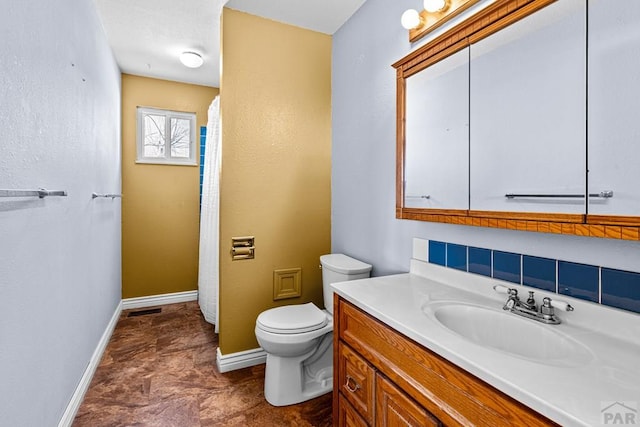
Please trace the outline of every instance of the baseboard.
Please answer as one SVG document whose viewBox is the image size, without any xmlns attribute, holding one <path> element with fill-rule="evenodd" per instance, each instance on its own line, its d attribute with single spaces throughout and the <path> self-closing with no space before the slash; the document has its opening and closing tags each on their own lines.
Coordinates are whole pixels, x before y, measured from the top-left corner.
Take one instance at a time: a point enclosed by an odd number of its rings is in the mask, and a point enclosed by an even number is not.
<svg viewBox="0 0 640 427">
<path fill-rule="evenodd" d="M 82 402 L 97 368 L 102 358 L 104 352 L 120 317 L 123 303 L 120 300 L 105 330 L 102 335 L 85 371 L 57 427 L 67 427 L 71 426 Z"/>
<path fill-rule="evenodd" d="M 105 350 L 116 326 L 122 310 L 170 304 L 197 300 L 198 294 L 197 290 L 190 291 L 135 298 L 124 299 L 119 302 L 105 330 L 102 335 L 85 371 L 57 427 L 70 427 L 74 420 Z M 264 361 L 245 365 L 252 366 L 255 364 L 264 363 Z M 241 366 L 228 369 L 229 370 L 240 369 Z M 230 364 L 235 367 L 235 362 Z"/>
<path fill-rule="evenodd" d="M 198 290 L 192 290 L 194 291 L 189 291 L 141 297 L 122 299 L 122 310 L 149 307 L 184 302 L 197 300 L 198 296 Z"/>
<path fill-rule="evenodd" d="M 248 367 L 265 363 L 267 354 L 262 348 L 260 348 L 223 355 L 221 353 L 220 348 L 218 348 L 216 361 L 218 369 L 221 373 L 223 373 Z"/>
</svg>

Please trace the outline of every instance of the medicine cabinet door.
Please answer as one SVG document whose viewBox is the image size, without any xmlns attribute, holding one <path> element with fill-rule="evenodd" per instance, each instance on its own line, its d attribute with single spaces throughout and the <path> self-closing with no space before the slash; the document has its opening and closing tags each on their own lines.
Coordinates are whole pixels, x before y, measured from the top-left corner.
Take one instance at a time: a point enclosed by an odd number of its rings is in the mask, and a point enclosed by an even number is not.
<svg viewBox="0 0 640 427">
<path fill-rule="evenodd" d="M 406 78 L 406 105 L 404 173 L 404 207 L 411 208 L 454 209 L 468 210 L 468 109 L 469 105 L 468 82 L 469 76 L 468 47 Z"/>
<path fill-rule="evenodd" d="M 589 199 L 589 214 L 606 215 L 640 216 L 640 0 L 589 0 L 589 35 L 588 39 L 589 55 L 588 92 L 589 96 L 588 113 L 588 137 L 589 193 L 596 194 L 610 190 L 613 197 L 594 197 Z"/>
<path fill-rule="evenodd" d="M 470 76 L 470 210 L 475 211 L 490 211 L 577 214 L 585 214 L 586 166 L 586 77 L 586 4 L 584 0 L 563 0 L 558 1 L 494 34 L 471 45 Z M 582 215 L 575 215 L 576 222 L 582 221 Z"/>
</svg>

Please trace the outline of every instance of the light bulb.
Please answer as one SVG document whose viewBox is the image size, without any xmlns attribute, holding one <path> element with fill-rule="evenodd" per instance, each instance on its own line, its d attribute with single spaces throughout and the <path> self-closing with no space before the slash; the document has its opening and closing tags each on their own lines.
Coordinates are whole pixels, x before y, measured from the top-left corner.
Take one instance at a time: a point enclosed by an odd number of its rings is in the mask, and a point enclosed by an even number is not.
<svg viewBox="0 0 640 427">
<path fill-rule="evenodd" d="M 402 14 L 401 19 L 401 23 L 404 28 L 408 30 L 413 29 L 419 26 L 421 22 L 420 14 L 414 9 L 408 9 Z"/>
<path fill-rule="evenodd" d="M 440 11 L 445 8 L 446 4 L 446 0 L 424 0 L 424 8 L 426 11 L 431 13 Z"/>
<path fill-rule="evenodd" d="M 186 51 L 181 54 L 179 58 L 183 65 L 190 68 L 197 68 L 202 65 L 204 61 L 202 57 L 198 53 Z"/>
</svg>

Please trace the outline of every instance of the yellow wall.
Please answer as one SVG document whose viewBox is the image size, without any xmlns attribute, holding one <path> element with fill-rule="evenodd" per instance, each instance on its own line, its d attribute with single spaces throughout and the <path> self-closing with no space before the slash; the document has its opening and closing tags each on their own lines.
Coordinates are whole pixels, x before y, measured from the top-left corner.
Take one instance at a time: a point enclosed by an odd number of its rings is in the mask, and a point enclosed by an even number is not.
<svg viewBox="0 0 640 427">
<path fill-rule="evenodd" d="M 330 36 L 268 20 L 225 8 L 223 12 L 221 98 L 222 130 L 221 221 L 220 262 L 221 275 L 220 294 L 220 349 L 223 355 L 258 347 L 254 332 L 256 316 L 263 310 L 279 305 L 312 301 L 323 308 L 321 272 L 318 267 L 320 255 L 330 252 L 331 99 L 331 40 Z M 278 269 L 302 267 L 302 297 L 273 301 L 273 270 Z M 230 246 L 232 236 L 255 235 L 256 255 L 255 260 L 231 261 Z"/>
<path fill-rule="evenodd" d="M 123 193 L 122 208 L 122 297 L 127 298 L 193 290 L 197 288 L 199 225 L 199 166 L 185 166 L 136 164 L 136 107 L 141 106 L 197 113 L 197 143 L 199 148 L 199 126 L 206 126 L 208 107 L 219 90 L 214 88 L 122 74 L 122 184 Z"/>
</svg>

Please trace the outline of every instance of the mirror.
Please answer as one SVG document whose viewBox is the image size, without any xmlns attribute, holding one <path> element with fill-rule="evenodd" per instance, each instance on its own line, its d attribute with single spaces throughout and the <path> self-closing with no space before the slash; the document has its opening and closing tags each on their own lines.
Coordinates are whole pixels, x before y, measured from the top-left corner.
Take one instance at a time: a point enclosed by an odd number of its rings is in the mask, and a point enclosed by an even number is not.
<svg viewBox="0 0 640 427">
<path fill-rule="evenodd" d="M 405 129 L 406 135 L 405 155 L 404 206 L 416 208 L 456 209 L 468 209 L 468 163 L 469 61 L 469 52 L 466 48 L 456 53 L 410 77 L 406 80 L 406 100 L 407 108 Z"/>
<path fill-rule="evenodd" d="M 481 211 L 537 212 L 552 213 L 585 214 L 586 162 L 586 6 L 585 0 L 565 0 L 558 1 L 531 15 L 475 43 L 470 46 L 470 209 Z M 413 159 L 406 157 L 405 162 L 412 163 Z"/>
<path fill-rule="evenodd" d="M 589 5 L 589 110 L 588 114 L 589 176 L 590 192 L 596 193 L 607 190 L 615 191 L 612 199 L 589 198 L 589 214 L 606 216 L 617 215 L 617 219 L 597 217 L 597 221 L 633 221 L 618 216 L 640 215 L 640 170 L 638 166 L 640 127 L 638 116 L 640 109 L 640 81 L 638 73 L 640 66 L 640 2 L 636 0 L 616 0 L 615 7 L 607 0 L 590 0 Z"/>
<path fill-rule="evenodd" d="M 640 3 L 635 0 L 621 0 L 614 5 L 625 10 L 609 11 L 614 3 L 601 0 L 497 0 L 393 64 L 397 74 L 397 121 L 396 218 L 573 235 L 640 240 L 640 189 L 636 188 L 640 173 L 633 163 L 639 151 L 635 142 L 640 135 L 640 126 L 634 116 L 640 95 L 640 80 L 631 75 L 638 65 Z M 618 195 L 616 188 L 621 189 L 620 201 L 602 196 L 608 190 Z M 587 5 L 589 9 L 589 36 L 587 32 Z M 505 197 L 524 194 L 528 197 Z"/>
</svg>

